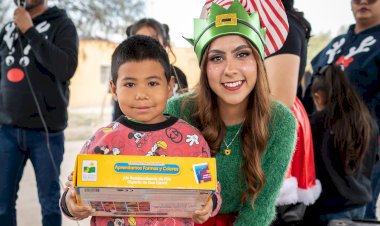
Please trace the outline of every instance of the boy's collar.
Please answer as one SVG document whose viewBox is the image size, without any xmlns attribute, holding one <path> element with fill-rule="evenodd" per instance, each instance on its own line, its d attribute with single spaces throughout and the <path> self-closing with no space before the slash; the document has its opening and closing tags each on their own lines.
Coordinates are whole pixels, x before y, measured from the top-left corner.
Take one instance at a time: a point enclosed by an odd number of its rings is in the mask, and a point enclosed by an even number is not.
<svg viewBox="0 0 380 226">
<path fill-rule="evenodd" d="M 155 131 L 163 129 L 170 127 L 178 121 L 178 117 L 177 119 L 176 117 L 166 114 L 163 115 L 167 118 L 165 121 L 159 123 L 151 124 L 145 124 L 136 120 L 128 118 L 127 117 L 123 115 L 119 117 L 116 121 L 117 122 L 131 129 L 138 131 Z"/>
</svg>

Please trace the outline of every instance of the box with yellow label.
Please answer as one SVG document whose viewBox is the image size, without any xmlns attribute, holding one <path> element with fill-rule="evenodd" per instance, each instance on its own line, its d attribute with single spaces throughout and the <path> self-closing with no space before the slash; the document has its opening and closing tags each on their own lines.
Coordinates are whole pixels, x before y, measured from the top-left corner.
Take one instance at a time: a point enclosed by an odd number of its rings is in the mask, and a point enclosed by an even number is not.
<svg viewBox="0 0 380 226">
<path fill-rule="evenodd" d="M 216 189 L 217 185 L 216 170 L 216 163 L 214 158 L 176 157 L 109 155 L 85 155 L 81 154 L 77 156 L 75 167 L 73 180 L 76 190 L 78 203 L 85 205 L 90 205 L 97 210 L 93 216 L 125 216 L 148 217 L 191 217 L 194 210 L 201 209 L 203 204 L 206 203 Z"/>
</svg>

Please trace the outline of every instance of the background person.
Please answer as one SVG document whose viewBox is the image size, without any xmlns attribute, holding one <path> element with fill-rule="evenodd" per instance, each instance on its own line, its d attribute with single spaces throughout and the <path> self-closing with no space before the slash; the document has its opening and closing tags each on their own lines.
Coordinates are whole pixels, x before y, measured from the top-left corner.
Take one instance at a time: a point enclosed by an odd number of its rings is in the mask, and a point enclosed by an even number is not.
<svg viewBox="0 0 380 226">
<path fill-rule="evenodd" d="M 375 119 L 379 128 L 380 116 L 380 66 L 379 62 L 380 56 L 380 0 L 351 0 L 351 6 L 352 12 L 356 23 L 350 26 L 347 32 L 334 38 L 311 62 L 314 73 L 320 68 L 327 64 L 336 64 L 341 66 L 362 99 L 369 109 L 372 115 Z M 371 219 L 376 219 L 376 204 L 380 190 L 380 163 L 376 163 L 374 170 L 372 180 L 373 197 L 367 208 L 366 218 Z M 305 94 L 305 107 L 310 114 L 314 109 L 312 98 L 309 87 Z"/>
<path fill-rule="evenodd" d="M 19 6 L 14 10 L 13 21 L 6 24 L 1 31 L 0 36 L 0 176 L 0 225 L 16 226 L 16 211 L 15 207 L 20 181 L 26 161 L 30 159 L 34 168 L 37 184 L 39 199 L 42 211 L 42 226 L 61 226 L 61 214 L 58 204 L 60 193 L 59 174 L 64 151 L 64 135 L 63 131 L 67 125 L 67 108 L 69 100 L 69 88 L 70 80 L 76 70 L 78 59 L 78 38 L 75 26 L 62 9 L 47 7 L 47 0 L 26 0 L 26 7 Z"/>
<path fill-rule="evenodd" d="M 344 219 L 359 220 L 364 218 L 367 203 L 371 200 L 371 175 L 378 151 L 376 141 L 378 132 L 377 131 L 376 124 L 372 118 L 366 106 L 350 83 L 349 79 L 340 68 L 340 66 L 332 64 L 324 66 L 315 74 L 313 82 L 311 86 L 311 90 L 317 111 L 312 114 L 310 121 L 311 121 L 315 151 L 316 171 L 317 175 L 321 182 L 323 188 L 321 195 L 314 205 L 308 207 L 305 221 L 306 225 L 314 224 L 323 225 L 327 225 L 331 220 Z"/>
</svg>

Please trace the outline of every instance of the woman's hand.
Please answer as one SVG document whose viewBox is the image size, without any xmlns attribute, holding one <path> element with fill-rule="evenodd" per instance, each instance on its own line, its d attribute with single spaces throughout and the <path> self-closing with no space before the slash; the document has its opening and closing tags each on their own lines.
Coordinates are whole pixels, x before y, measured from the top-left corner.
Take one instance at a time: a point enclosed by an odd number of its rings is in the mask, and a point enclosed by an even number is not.
<svg viewBox="0 0 380 226">
<path fill-rule="evenodd" d="M 203 207 L 203 208 L 199 210 L 195 210 L 192 217 L 193 221 L 198 224 L 201 224 L 207 221 L 211 216 L 213 205 L 212 198 L 210 197 L 206 203 Z"/>
<path fill-rule="evenodd" d="M 66 205 L 68 210 L 73 217 L 77 220 L 81 220 L 88 217 L 93 213 L 95 212 L 95 208 L 94 210 L 91 206 L 82 206 L 77 204 L 76 201 L 76 196 L 75 191 L 73 188 L 69 188 L 69 189 L 65 198 Z"/>
</svg>

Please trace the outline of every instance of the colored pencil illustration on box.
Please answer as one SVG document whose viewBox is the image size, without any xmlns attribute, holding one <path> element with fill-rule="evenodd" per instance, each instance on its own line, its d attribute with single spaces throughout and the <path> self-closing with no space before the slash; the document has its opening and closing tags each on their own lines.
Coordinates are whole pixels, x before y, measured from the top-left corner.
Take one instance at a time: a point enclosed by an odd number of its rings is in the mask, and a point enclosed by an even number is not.
<svg viewBox="0 0 380 226">
<path fill-rule="evenodd" d="M 209 171 L 208 163 L 199 163 L 201 164 L 197 164 L 193 165 L 193 168 L 195 179 L 197 183 L 198 184 L 208 182 L 212 181 L 211 180 L 211 175 Z"/>
</svg>

